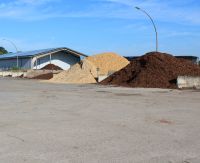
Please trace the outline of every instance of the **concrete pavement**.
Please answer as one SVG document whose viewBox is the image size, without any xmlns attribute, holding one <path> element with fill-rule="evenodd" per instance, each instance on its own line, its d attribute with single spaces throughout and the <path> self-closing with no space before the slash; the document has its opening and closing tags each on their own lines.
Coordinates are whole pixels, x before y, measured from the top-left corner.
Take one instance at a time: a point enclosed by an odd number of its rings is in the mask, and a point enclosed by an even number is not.
<svg viewBox="0 0 200 163">
<path fill-rule="evenodd" d="M 0 78 L 0 162 L 5 163 L 76 163 L 163 163 L 200 163 L 200 157 L 200 91 L 188 90 L 183 91 L 175 90 L 153 89 L 136 89 L 90 85 L 71 85 L 43 83 L 32 80 L 16 80 L 8 78 Z"/>
</svg>

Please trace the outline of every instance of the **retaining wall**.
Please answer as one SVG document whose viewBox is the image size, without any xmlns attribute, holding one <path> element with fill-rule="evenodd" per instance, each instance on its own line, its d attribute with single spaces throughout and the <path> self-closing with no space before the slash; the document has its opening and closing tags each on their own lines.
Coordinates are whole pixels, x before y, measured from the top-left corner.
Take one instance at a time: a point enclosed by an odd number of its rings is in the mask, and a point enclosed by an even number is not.
<svg viewBox="0 0 200 163">
<path fill-rule="evenodd" d="M 14 77 L 18 77 L 25 76 L 27 72 L 22 72 L 18 71 L 20 72 L 5 71 L 0 71 L 0 76 L 3 77 L 9 77 L 7 76 Z"/>
<path fill-rule="evenodd" d="M 180 76 L 177 78 L 177 82 L 178 88 L 182 89 L 183 88 L 195 88 L 200 89 L 200 77 L 196 77 L 184 76 Z"/>
</svg>

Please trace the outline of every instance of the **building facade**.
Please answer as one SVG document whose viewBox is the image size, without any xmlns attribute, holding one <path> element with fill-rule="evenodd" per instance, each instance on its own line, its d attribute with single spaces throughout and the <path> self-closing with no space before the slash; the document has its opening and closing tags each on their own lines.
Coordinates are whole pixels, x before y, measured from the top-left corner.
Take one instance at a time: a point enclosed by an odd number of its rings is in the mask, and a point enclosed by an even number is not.
<svg viewBox="0 0 200 163">
<path fill-rule="evenodd" d="M 72 50 L 68 48 L 51 48 L 53 49 L 48 49 L 31 51 L 25 52 L 11 53 L 3 55 L 0 56 L 0 69 L 2 70 L 6 70 L 18 67 L 18 68 L 23 69 L 41 69 L 47 65 L 49 64 L 53 64 L 59 67 L 64 70 L 68 69 L 73 65 L 77 63 L 81 60 L 81 57 L 85 57 L 87 56 L 79 52 Z"/>
</svg>

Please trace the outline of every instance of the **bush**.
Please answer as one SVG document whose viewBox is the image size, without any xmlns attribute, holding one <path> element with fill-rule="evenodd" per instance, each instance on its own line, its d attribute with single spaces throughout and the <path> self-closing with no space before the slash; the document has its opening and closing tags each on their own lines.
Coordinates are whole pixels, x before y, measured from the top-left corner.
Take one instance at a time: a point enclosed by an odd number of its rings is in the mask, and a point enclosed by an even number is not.
<svg viewBox="0 0 200 163">
<path fill-rule="evenodd" d="M 11 71 L 16 71 L 20 70 L 20 68 L 16 66 L 14 67 L 13 68 L 12 66 Z"/>
</svg>

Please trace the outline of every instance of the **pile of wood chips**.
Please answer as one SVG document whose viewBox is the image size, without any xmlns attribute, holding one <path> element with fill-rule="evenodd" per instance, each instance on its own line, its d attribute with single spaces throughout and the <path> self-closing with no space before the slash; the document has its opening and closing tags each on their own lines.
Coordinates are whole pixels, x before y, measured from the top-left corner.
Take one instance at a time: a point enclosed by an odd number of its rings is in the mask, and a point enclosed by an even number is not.
<svg viewBox="0 0 200 163">
<path fill-rule="evenodd" d="M 107 75 L 110 73 L 112 73 L 118 71 L 123 68 L 129 64 L 129 61 L 126 59 L 114 53 L 104 53 L 100 54 L 88 57 L 83 60 L 79 63 L 76 64 L 69 69 L 69 70 L 61 72 L 61 73 L 54 76 L 50 81 L 50 82 L 61 83 L 82 84 L 93 83 L 96 83 L 96 79 L 98 75 Z"/>
<path fill-rule="evenodd" d="M 123 57 L 114 53 L 104 53 L 96 55 L 88 57 L 87 56 L 87 60 L 91 61 L 98 69 L 99 67 L 99 74 L 102 75 L 106 75 L 111 73 L 116 72 L 123 68 L 129 64 L 129 61 Z"/>
</svg>

